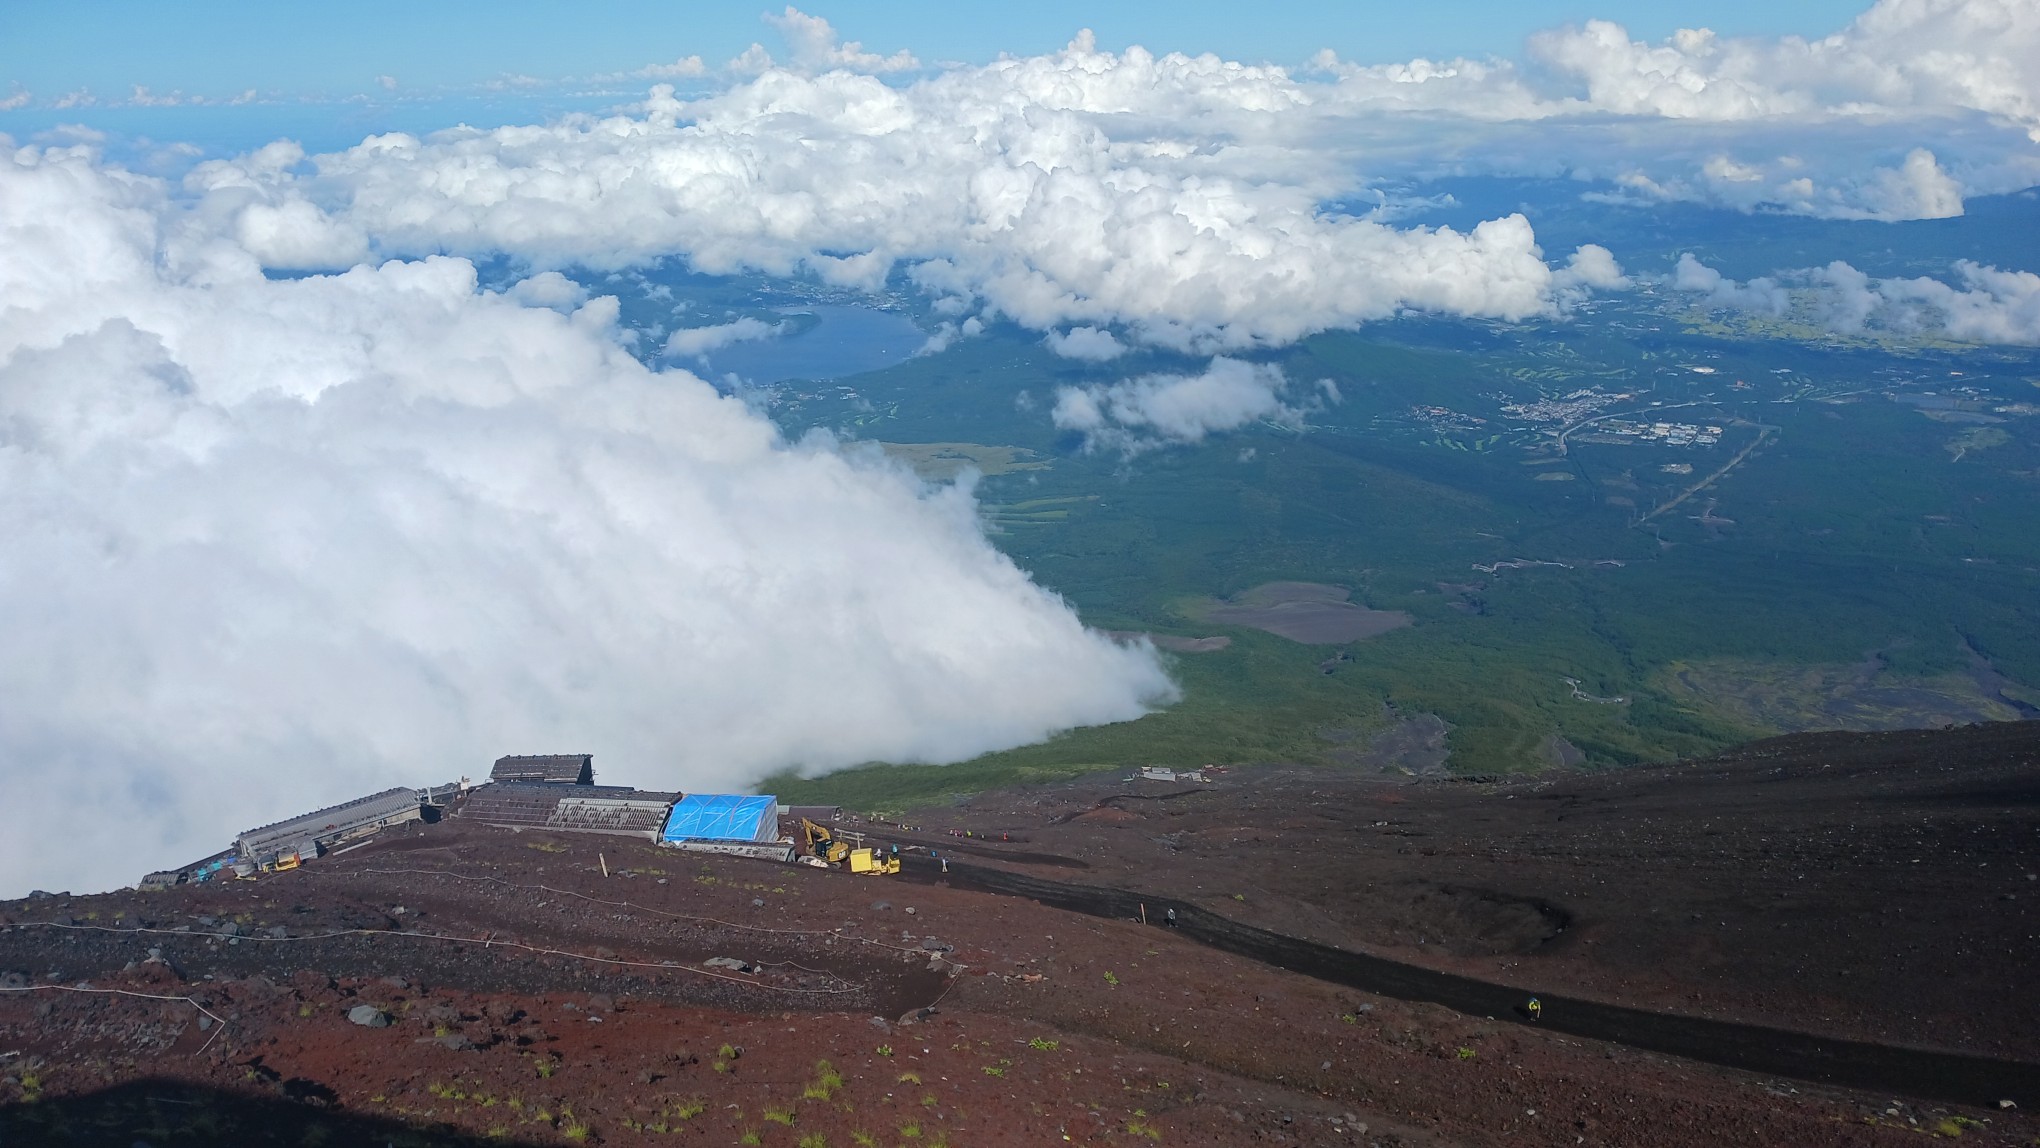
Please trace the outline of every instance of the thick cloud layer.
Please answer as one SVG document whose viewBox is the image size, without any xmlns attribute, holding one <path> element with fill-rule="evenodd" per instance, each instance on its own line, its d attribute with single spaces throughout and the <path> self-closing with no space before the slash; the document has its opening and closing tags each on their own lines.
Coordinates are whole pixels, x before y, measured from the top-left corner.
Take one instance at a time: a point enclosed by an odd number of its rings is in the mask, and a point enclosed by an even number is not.
<svg viewBox="0 0 2040 1148">
<path fill-rule="evenodd" d="M 932 490 L 880 459 L 780 441 L 773 427 L 684 372 L 651 373 L 616 344 L 614 300 L 581 301 L 551 278 L 503 296 L 479 291 L 469 262 L 438 257 L 291 281 L 265 279 L 230 227 L 215 235 L 167 208 L 160 188 L 76 153 L 23 152 L 0 166 L 0 621 L 9 653 L 0 663 L 0 897 L 38 885 L 105 886 L 208 853 L 240 828 L 381 787 L 478 775 L 501 752 L 593 751 L 605 779 L 661 787 L 739 786 L 779 767 L 963 758 L 1075 725 L 1131 719 L 1172 692 L 1150 649 L 1120 646 L 1092 632 L 984 541 L 967 490 Z"/>
<path fill-rule="evenodd" d="M 1680 199 L 1845 218 L 1916 219 L 1960 214 L 1964 195 L 2040 183 L 2040 6 L 2009 0 L 1882 0 L 1846 29 L 1822 40 L 1725 40 L 1701 29 L 1649 46 L 1603 20 L 1534 37 L 1527 59 L 1350 65 L 1324 55 L 1312 75 L 1203 57 L 1101 52 L 1086 34 L 1061 52 L 885 82 L 867 73 L 915 66 L 840 43 L 827 23 L 791 9 L 775 19 L 793 50 L 789 66 L 772 65 L 761 49 L 727 90 L 687 103 L 662 86 L 630 113 L 526 127 L 375 137 L 346 152 L 307 159 L 285 144 L 192 173 L 207 218 L 272 267 L 341 267 L 368 254 L 507 253 L 544 266 L 619 265 L 677 253 L 703 271 L 811 272 L 832 283 L 870 288 L 903 271 L 960 317 L 974 310 L 1041 330 L 1111 328 L 1134 339 L 1189 351 L 1248 350 L 1413 309 L 1511 320 L 1552 312 L 1600 282 L 1583 274 L 1556 281 L 1525 220 L 1509 215 L 1462 232 L 1400 227 L 1326 210 L 1324 204 L 1366 197 L 1371 182 L 1452 173 L 1571 174 L 1611 181 L 1632 202 Z M 1055 343 L 1091 354 L 1100 342 Z"/>
<path fill-rule="evenodd" d="M 1321 209 L 1365 180 L 1348 148 L 1326 145 L 1310 105 L 1329 90 L 1304 86 L 1281 71 L 1175 56 L 1098 52 L 1085 37 L 1061 53 L 945 72 L 899 87 L 853 71 L 768 70 L 717 95 L 685 104 L 662 86 L 631 115 L 429 137 L 382 136 L 305 164 L 284 150 L 198 168 L 188 182 L 208 213 L 271 266 L 304 266 L 322 252 L 344 262 L 368 242 L 380 254 L 508 252 L 542 265 L 619 265 L 679 253 L 703 271 L 811 272 L 832 283 L 873 289 L 902 270 L 959 315 L 975 309 L 1038 329 L 1112 326 L 1145 341 L 1193 351 L 1267 345 L 1412 309 L 1516 320 L 1554 310 L 1553 275 L 1520 215 L 1491 220 L 1466 231 L 1394 227 Z"/>
<path fill-rule="evenodd" d="M 1840 218 L 1913 219 L 1960 215 L 1964 193 L 2003 193 L 2040 181 L 2040 8 L 2026 0 L 1880 0 L 1846 28 L 1820 40 L 1723 38 L 1703 28 L 1681 31 L 1657 45 L 1636 41 L 1616 22 L 1593 20 L 1532 36 L 1526 62 L 1463 59 L 1361 67 L 1323 54 L 1316 63 L 1338 79 L 1337 103 L 1431 121 L 1444 114 L 1489 126 L 1446 129 L 1442 146 L 1426 148 L 1432 170 L 1566 173 L 1620 182 L 1637 201 L 1688 200 Z M 1383 116 L 1372 122 L 1377 146 L 1411 142 L 1385 129 L 1396 118 Z"/>
</svg>

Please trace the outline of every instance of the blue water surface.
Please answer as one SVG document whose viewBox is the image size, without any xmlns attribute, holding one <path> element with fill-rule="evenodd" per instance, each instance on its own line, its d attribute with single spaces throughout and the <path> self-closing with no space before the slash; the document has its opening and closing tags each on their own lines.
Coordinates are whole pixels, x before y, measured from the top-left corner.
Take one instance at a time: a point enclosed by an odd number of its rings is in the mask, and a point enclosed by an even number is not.
<svg viewBox="0 0 2040 1148">
<path fill-rule="evenodd" d="M 718 378 L 731 373 L 753 384 L 767 384 L 793 379 L 827 380 L 840 378 L 893 366 L 908 359 L 927 342 L 928 335 L 902 314 L 870 307 L 836 304 L 822 304 L 782 310 L 786 314 L 812 314 L 820 321 L 798 335 L 737 343 L 718 349 L 705 357 L 705 374 Z"/>
</svg>

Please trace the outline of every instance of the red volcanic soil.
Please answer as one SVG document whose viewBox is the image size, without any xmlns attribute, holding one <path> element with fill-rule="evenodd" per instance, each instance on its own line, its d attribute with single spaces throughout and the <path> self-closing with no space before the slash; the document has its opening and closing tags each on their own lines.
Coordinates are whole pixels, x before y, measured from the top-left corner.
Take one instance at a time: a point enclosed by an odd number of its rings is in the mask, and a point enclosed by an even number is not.
<svg viewBox="0 0 2040 1148">
<path fill-rule="evenodd" d="M 496 830 L 451 819 L 260 881 L 0 903 L 0 1053 L 0 1145 L 283 1143 L 755 1143 L 773 1146 L 1083 1144 L 1537 1145 L 1913 1144 L 1932 1131 L 1984 1144 L 2034 1144 L 2040 1096 L 2015 1109 L 1940 1103 L 1751 1074 L 1338 986 L 1205 946 L 1182 932 L 948 886 L 932 861 L 891 879 L 675 853 L 623 838 Z M 1241 770 L 1199 787 L 1099 781 L 989 795 L 909 820 L 974 836 L 924 835 L 955 862 L 1062 882 L 1155 891 L 1262 928 L 1553 994 L 1907 1045 L 2036 1060 L 2031 972 L 2039 734 L 2030 724 L 1916 735 L 1780 739 L 1710 763 L 1499 784 L 1386 784 L 1355 771 Z M 346 1014 L 365 1004 L 393 1023 L 362 1028 Z M 703 967 L 725 955 L 751 971 Z"/>
<path fill-rule="evenodd" d="M 975 862 L 1018 849 L 1082 859 L 1083 870 L 1009 866 L 1062 880 L 1163 892 L 1275 932 L 1539 991 L 1871 1041 L 2040 1061 L 2040 995 L 2030 984 L 2040 946 L 2040 721 L 1893 733 L 1796 735 L 1755 743 L 1713 760 L 1604 772 L 1565 771 L 1512 780 L 1408 783 L 1346 770 L 1278 768 L 1226 772 L 1200 784 L 1094 779 L 1066 787 L 985 794 L 955 809 L 914 815 L 933 826 L 942 815 L 981 836 L 968 842 Z"/>
</svg>

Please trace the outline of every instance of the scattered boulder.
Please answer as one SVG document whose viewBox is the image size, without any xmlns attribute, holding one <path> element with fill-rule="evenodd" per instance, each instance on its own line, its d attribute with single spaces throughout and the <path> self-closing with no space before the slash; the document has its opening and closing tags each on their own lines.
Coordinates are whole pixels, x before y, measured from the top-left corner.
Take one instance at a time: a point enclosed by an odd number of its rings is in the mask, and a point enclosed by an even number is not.
<svg viewBox="0 0 2040 1148">
<path fill-rule="evenodd" d="M 748 962 L 733 957 L 713 957 L 703 961 L 704 967 L 715 968 L 725 968 L 744 973 L 751 973 L 755 967 Z"/>
<path fill-rule="evenodd" d="M 877 900 L 870 905 L 872 909 L 878 911 L 883 911 L 891 908 L 891 902 L 883 900 Z"/>
<path fill-rule="evenodd" d="M 375 1028 L 388 1027 L 392 1023 L 390 1017 L 374 1005 L 363 1004 L 350 1009 L 347 1014 L 349 1021 L 359 1026 Z"/>
</svg>

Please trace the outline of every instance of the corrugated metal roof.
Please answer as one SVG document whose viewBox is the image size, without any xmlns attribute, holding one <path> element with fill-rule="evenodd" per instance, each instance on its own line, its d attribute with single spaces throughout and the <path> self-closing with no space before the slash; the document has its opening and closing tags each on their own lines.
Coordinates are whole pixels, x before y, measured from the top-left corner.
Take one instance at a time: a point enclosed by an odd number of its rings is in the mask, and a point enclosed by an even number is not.
<svg viewBox="0 0 2040 1148">
<path fill-rule="evenodd" d="M 566 755 L 509 755 L 497 759 L 492 767 L 491 779 L 497 781 L 529 781 L 576 784 L 593 784 L 592 754 L 570 754 Z"/>
<path fill-rule="evenodd" d="M 416 790 L 399 787 L 242 832 L 237 838 L 250 850 L 317 837 L 417 811 L 418 801 Z"/>
<path fill-rule="evenodd" d="M 674 807 L 661 836 L 664 841 L 709 840 L 769 842 L 777 839 L 777 802 L 774 796 L 691 794 L 682 798 Z"/>
<path fill-rule="evenodd" d="M 659 830 L 677 793 L 637 790 L 630 787 L 566 785 L 499 781 L 476 789 L 462 810 L 460 816 L 497 826 L 642 832 L 648 835 Z"/>
</svg>

